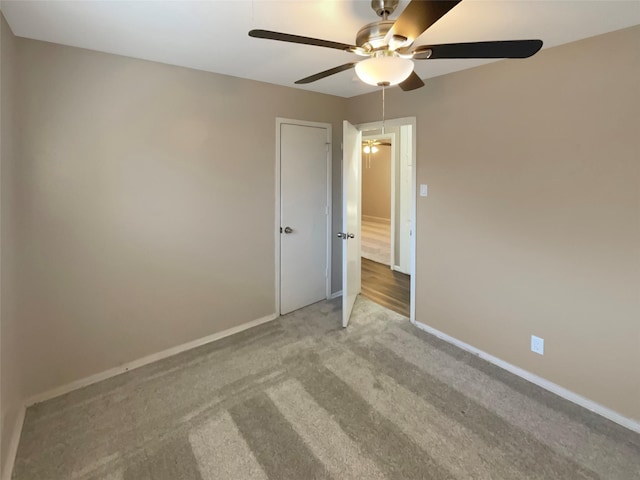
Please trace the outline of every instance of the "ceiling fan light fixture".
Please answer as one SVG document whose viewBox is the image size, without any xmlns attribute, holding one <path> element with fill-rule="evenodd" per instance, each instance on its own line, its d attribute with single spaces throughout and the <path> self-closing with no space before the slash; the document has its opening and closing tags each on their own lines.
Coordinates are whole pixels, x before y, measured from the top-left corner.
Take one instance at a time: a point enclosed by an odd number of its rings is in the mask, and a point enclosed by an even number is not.
<svg viewBox="0 0 640 480">
<path fill-rule="evenodd" d="M 403 58 L 397 56 L 382 55 L 376 56 L 360 62 L 355 66 L 357 76 L 364 82 L 371 85 L 396 85 L 407 79 L 412 72 L 414 67 L 414 63 L 411 59 Z"/>
<path fill-rule="evenodd" d="M 363 152 L 366 154 L 374 154 L 378 152 L 379 150 L 377 146 L 365 145 L 363 148 Z"/>
</svg>

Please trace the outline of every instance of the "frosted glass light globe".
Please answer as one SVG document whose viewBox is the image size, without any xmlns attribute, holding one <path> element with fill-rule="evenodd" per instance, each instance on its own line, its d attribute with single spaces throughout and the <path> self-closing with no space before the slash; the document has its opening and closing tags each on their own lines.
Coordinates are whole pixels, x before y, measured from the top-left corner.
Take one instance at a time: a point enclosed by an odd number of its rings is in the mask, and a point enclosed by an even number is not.
<svg viewBox="0 0 640 480">
<path fill-rule="evenodd" d="M 356 64 L 355 68 L 357 76 L 364 82 L 371 85 L 396 85 L 407 79 L 412 72 L 415 64 L 412 60 L 395 56 L 379 56 L 367 59 Z"/>
</svg>

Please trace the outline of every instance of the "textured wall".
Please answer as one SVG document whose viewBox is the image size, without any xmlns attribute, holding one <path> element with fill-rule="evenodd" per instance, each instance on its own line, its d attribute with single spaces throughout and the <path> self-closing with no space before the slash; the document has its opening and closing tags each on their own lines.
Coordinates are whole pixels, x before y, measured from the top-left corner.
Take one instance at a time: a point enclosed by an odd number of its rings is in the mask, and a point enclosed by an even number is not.
<svg viewBox="0 0 640 480">
<path fill-rule="evenodd" d="M 23 390 L 21 380 L 23 362 L 21 357 L 24 353 L 22 346 L 16 310 L 16 301 L 14 287 L 16 240 L 15 217 L 15 167 L 17 154 L 14 139 L 15 130 L 13 116 L 18 85 L 15 80 L 16 68 L 16 39 L 1 13 L 0 16 L 0 180 L 1 204 L 0 219 L 1 223 L 0 254 L 1 275 L 0 282 L 0 359 L 1 371 L 0 400 L 2 420 L 1 425 L 1 444 L 0 472 L 4 471 L 10 439 L 23 401 Z"/>
<path fill-rule="evenodd" d="M 640 57 L 636 49 L 640 42 L 640 27 L 635 27 L 543 51 L 531 59 L 504 61 L 428 80 L 423 89 L 405 93 L 393 88 L 387 94 L 387 118 L 417 116 L 417 181 L 429 184 L 429 197 L 417 199 L 417 320 L 626 415 L 640 421 L 640 137 L 637 130 L 640 123 Z M 349 99 L 349 119 L 357 123 L 377 120 L 380 108 L 376 93 Z M 539 356 L 529 351 L 530 334 L 545 338 L 545 356 Z"/>
<path fill-rule="evenodd" d="M 347 103 L 344 99 L 251 81 L 30 40 L 19 41 L 20 79 L 25 93 L 19 112 L 22 154 L 19 167 L 21 256 L 21 316 L 30 345 L 25 377 L 27 394 L 34 394 L 141 357 L 274 313 L 274 276 L 275 118 L 281 117 L 334 123 L 333 161 L 339 176 L 341 123 Z"/>
</svg>

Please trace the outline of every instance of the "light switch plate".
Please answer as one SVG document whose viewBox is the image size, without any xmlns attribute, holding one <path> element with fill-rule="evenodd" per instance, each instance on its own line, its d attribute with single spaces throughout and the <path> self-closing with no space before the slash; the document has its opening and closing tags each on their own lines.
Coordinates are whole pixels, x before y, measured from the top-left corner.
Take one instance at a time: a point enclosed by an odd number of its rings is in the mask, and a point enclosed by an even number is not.
<svg viewBox="0 0 640 480">
<path fill-rule="evenodd" d="M 420 196 L 423 197 L 427 197 L 428 193 L 428 188 L 427 184 L 421 184 L 420 187 Z"/>
</svg>

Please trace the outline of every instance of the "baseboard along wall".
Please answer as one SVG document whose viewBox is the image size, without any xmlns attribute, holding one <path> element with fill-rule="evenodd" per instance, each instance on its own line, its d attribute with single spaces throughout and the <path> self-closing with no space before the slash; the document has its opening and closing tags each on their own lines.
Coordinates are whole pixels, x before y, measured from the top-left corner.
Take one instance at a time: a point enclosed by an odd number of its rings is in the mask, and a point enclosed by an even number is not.
<svg viewBox="0 0 640 480">
<path fill-rule="evenodd" d="M 418 328 L 479 357 L 530 382 L 563 398 L 585 408 L 622 426 L 640 434 L 640 422 L 622 415 L 617 412 L 541 377 L 509 363 L 485 352 L 473 346 L 446 334 L 432 327 L 416 321 L 414 325 Z"/>
<path fill-rule="evenodd" d="M 12 427 L 10 441 L 7 456 L 7 460 L 2 470 L 1 475 L 1 480 L 11 480 L 16 457 L 23 426 L 26 412 L 26 407 L 22 406 L 19 411 L 18 415 L 13 426 Z"/>
<path fill-rule="evenodd" d="M 243 324 L 139 359 L 34 396 L 28 399 L 20 411 L 13 428 L 8 453 L 7 460 L 2 472 L 1 480 L 10 480 L 12 474 L 25 416 L 26 410 L 31 405 L 45 401 L 143 366 L 215 341 L 276 319 L 278 315 L 272 314 Z M 640 422 L 633 420 L 554 383 L 500 359 L 427 325 L 416 321 L 414 325 L 418 328 L 485 360 L 568 400 L 631 430 L 640 433 Z M 342 291 L 332 293 L 331 298 L 336 298 L 342 295 Z"/>
<path fill-rule="evenodd" d="M 25 416 L 28 407 L 82 388 L 149 364 L 210 343 L 276 319 L 278 315 L 274 313 L 229 329 L 153 354 L 113 368 L 47 391 L 29 398 L 22 407 L 13 429 L 6 464 L 3 469 L 1 479 L 6 480 L 11 479 Z"/>
<path fill-rule="evenodd" d="M 127 363 L 100 373 L 89 376 L 34 396 L 30 398 L 26 401 L 26 407 L 48 400 L 101 381 L 160 360 L 167 358 L 192 349 L 204 345 L 276 319 L 278 316 L 274 313 L 223 331 L 174 347 L 165 350 Z"/>
</svg>

